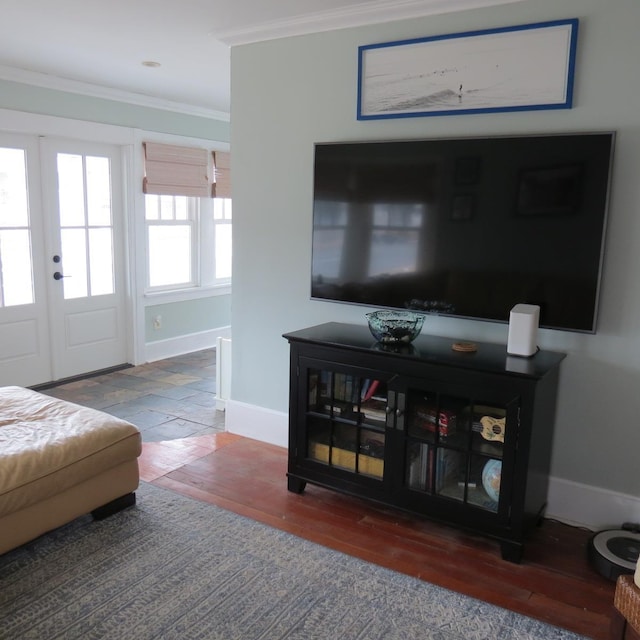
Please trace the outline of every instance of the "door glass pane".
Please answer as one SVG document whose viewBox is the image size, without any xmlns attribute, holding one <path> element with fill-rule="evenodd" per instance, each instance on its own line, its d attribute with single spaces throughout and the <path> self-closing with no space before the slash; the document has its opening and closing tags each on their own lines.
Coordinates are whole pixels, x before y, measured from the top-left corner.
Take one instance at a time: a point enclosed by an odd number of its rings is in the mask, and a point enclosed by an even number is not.
<svg viewBox="0 0 640 640">
<path fill-rule="evenodd" d="M 0 281 L 2 285 L 2 306 L 11 306 L 29 304 L 34 302 L 31 258 L 30 233 L 28 229 L 20 230 L 6 230 L 0 230 L 0 262 L 2 269 L 0 276 Z"/>
<path fill-rule="evenodd" d="M 473 423 L 472 427 L 474 436 L 473 441 L 473 448 L 487 455 L 498 457 L 502 457 L 506 428 L 506 409 L 502 407 L 498 407 L 488 404 L 482 404 L 478 403 L 473 405 L 472 419 Z"/>
<path fill-rule="evenodd" d="M 164 286 L 187 283 L 191 282 L 191 228 L 187 225 L 180 225 L 160 226 L 150 225 L 148 229 L 149 237 L 149 286 Z"/>
<path fill-rule="evenodd" d="M 459 398 L 443 396 L 432 392 L 415 390 L 410 392 L 408 403 L 408 431 L 411 436 L 434 442 L 437 439 L 450 445 L 464 447 L 469 438 L 466 429 L 466 423 L 463 417 L 468 410 L 466 402 Z"/>
<path fill-rule="evenodd" d="M 426 443 L 413 442 L 408 445 L 406 470 L 407 474 L 406 482 L 411 490 L 431 491 L 432 486 L 433 466 L 433 459 L 435 448 Z"/>
<path fill-rule="evenodd" d="M 111 228 L 98 228 L 89 230 L 89 249 L 90 271 L 90 287 L 91 295 L 105 295 L 114 293 L 113 270 L 113 261 L 112 232 Z"/>
<path fill-rule="evenodd" d="M 334 424 L 333 436 L 332 436 L 329 465 L 354 472 L 356 469 L 356 452 L 358 432 L 355 426 L 339 424 Z"/>
<path fill-rule="evenodd" d="M 65 276 L 63 280 L 64 290 L 64 299 L 70 299 L 88 296 L 86 249 L 86 237 L 84 229 L 61 229 L 61 241 L 64 269 L 62 272 Z"/>
<path fill-rule="evenodd" d="M 433 462 L 435 466 L 434 483 L 434 488 L 436 493 L 456 500 L 463 501 L 464 499 L 466 464 L 467 457 L 466 452 L 462 452 L 442 447 L 438 447 Z"/>
<path fill-rule="evenodd" d="M 478 456 L 472 456 L 470 470 L 469 492 L 468 499 L 470 503 L 493 512 L 497 512 L 499 504 L 501 483 L 502 461 Z"/>
<path fill-rule="evenodd" d="M 29 225 L 28 214 L 26 172 L 25 163 L 26 159 L 24 150 L 18 149 L 0 148 L 0 227 L 25 227 Z"/>
<path fill-rule="evenodd" d="M 108 158 L 87 156 L 86 161 L 87 187 L 87 200 L 88 224 L 92 226 L 107 226 L 111 225 L 111 193 L 110 166 Z"/>
<path fill-rule="evenodd" d="M 115 293 L 114 270 L 110 160 L 106 157 L 59 153 L 57 157 L 62 261 L 60 269 L 64 276 L 64 299 L 70 299 L 95 295 L 105 295 Z"/>
<path fill-rule="evenodd" d="M 34 303 L 34 298 L 31 247 L 31 235 L 29 224 L 28 200 L 26 172 L 26 155 L 23 149 L 0 148 L 0 306 L 13 306 Z"/>
<path fill-rule="evenodd" d="M 311 417 L 308 422 L 307 428 L 308 430 L 307 455 L 310 459 L 327 464 L 329 463 L 330 441 L 330 433 L 331 427 L 328 421 Z"/>
<path fill-rule="evenodd" d="M 57 157 L 59 200 L 60 223 L 62 227 L 73 226 L 80 226 L 85 224 L 84 187 L 83 156 L 59 153 Z"/>
<path fill-rule="evenodd" d="M 385 436 L 384 432 L 377 431 L 366 429 L 360 429 L 360 444 L 358 454 L 357 471 L 362 474 L 372 476 L 376 478 L 382 479 L 384 474 L 385 440 Z"/>
</svg>

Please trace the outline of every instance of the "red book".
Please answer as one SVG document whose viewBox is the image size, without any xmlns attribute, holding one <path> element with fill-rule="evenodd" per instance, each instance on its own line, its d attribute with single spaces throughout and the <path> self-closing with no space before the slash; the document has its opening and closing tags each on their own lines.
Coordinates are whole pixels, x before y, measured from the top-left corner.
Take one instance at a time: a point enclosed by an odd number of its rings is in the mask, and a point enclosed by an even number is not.
<svg viewBox="0 0 640 640">
<path fill-rule="evenodd" d="M 379 385 L 379 380 L 373 380 L 370 385 L 362 401 L 366 401 L 371 399 L 375 393 Z"/>
</svg>

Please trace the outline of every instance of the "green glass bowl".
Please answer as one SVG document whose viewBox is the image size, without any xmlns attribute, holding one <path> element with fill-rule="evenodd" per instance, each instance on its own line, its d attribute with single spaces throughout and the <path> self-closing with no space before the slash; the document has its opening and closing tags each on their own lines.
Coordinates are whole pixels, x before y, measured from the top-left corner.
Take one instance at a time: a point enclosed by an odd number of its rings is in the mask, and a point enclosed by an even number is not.
<svg viewBox="0 0 640 640">
<path fill-rule="evenodd" d="M 399 311 L 384 310 L 367 313 L 366 316 L 370 330 L 376 341 L 386 344 L 411 343 L 421 332 L 425 318 L 424 314 L 421 314 L 409 311 Z"/>
</svg>

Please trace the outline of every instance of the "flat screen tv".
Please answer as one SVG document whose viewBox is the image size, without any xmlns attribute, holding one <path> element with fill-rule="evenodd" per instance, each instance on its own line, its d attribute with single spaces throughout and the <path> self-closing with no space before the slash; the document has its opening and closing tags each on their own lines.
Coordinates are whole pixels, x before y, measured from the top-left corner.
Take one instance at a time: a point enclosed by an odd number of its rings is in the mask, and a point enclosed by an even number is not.
<svg viewBox="0 0 640 640">
<path fill-rule="evenodd" d="M 614 136 L 612 132 L 373 142 L 323 143 L 315 144 L 311 298 L 384 308 L 408 308 L 449 316 L 506 322 L 515 303 L 539 304 L 541 327 L 595 333 Z"/>
</svg>

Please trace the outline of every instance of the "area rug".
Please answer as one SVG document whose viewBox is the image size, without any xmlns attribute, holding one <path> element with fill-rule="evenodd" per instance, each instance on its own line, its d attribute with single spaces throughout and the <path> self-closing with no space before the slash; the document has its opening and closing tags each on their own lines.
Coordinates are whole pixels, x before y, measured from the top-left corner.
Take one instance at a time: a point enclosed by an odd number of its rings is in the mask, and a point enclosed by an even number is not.
<svg viewBox="0 0 640 640">
<path fill-rule="evenodd" d="M 281 640 L 579 640 L 582 636 L 359 560 L 216 507 L 143 483 L 138 492 L 138 505 L 97 523 L 87 516 L 0 557 L 0 639 L 5 640 L 99 640 Z"/>
</svg>

